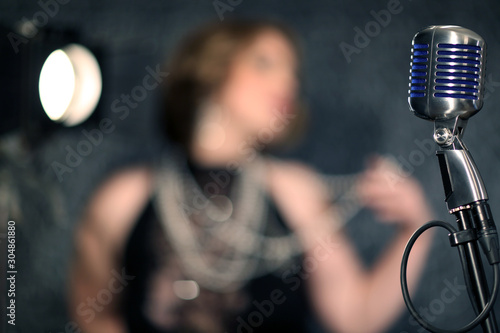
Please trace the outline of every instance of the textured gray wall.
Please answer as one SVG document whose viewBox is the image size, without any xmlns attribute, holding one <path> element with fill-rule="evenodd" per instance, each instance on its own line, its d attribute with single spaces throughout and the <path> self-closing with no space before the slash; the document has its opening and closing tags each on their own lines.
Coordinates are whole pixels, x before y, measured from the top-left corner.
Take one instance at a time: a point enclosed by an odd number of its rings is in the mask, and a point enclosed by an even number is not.
<svg viewBox="0 0 500 333">
<path fill-rule="evenodd" d="M 416 31 L 430 24 L 455 24 L 464 26 L 479 33 L 488 42 L 488 71 L 487 98 L 483 110 L 469 122 L 465 139 L 478 164 L 489 191 L 494 216 L 500 218 L 500 185 L 496 178 L 500 165 L 499 114 L 495 112 L 500 99 L 500 5 L 497 0 L 474 1 L 455 0 L 437 1 L 400 0 L 401 12 L 392 15 L 389 23 L 347 61 L 339 47 L 342 42 L 354 45 L 355 27 L 363 29 L 373 18 L 370 12 L 387 9 L 388 1 L 332 1 L 322 0 L 300 1 L 243 0 L 224 13 L 224 17 L 256 17 L 277 18 L 291 25 L 300 35 L 305 51 L 303 91 L 311 110 L 310 129 L 303 141 L 285 155 L 305 161 L 325 173 L 347 173 L 360 171 L 367 157 L 373 152 L 390 155 L 400 161 L 410 161 L 419 154 L 425 158 L 412 164 L 410 172 L 421 181 L 438 217 L 453 222 L 446 212 L 437 162 L 433 152 L 424 151 L 414 141 L 430 139 L 433 124 L 410 115 L 406 101 L 411 39 Z M 63 181 L 59 182 L 50 165 L 55 161 L 64 162 L 67 144 L 74 148 L 83 138 L 80 128 L 64 130 L 49 138 L 27 163 L 17 166 L 2 160 L 2 167 L 13 174 L 12 182 L 19 190 L 21 209 L 19 244 L 21 265 L 19 278 L 18 332 L 63 332 L 67 319 L 64 309 L 65 277 L 71 245 L 71 233 L 85 202 L 96 185 L 113 171 L 122 166 L 151 159 L 159 150 L 159 135 L 155 129 L 154 93 L 141 103 L 123 121 L 110 111 L 112 101 L 142 82 L 147 66 L 154 67 L 168 55 L 182 36 L 199 23 L 220 19 L 212 1 L 158 0 L 139 1 L 129 0 L 72 0 L 60 7 L 58 13 L 49 19 L 49 25 L 66 25 L 78 27 L 89 41 L 103 45 L 107 56 L 107 72 L 110 76 L 100 107 L 101 114 L 112 118 L 116 128 L 70 173 L 63 174 Z M 454 249 L 450 249 L 445 233 L 437 233 L 432 253 L 416 298 L 419 305 L 430 308 L 434 325 L 458 326 L 473 318 L 466 293 L 462 291 L 457 299 L 449 304 L 441 302 L 440 293 L 446 286 L 446 281 L 462 280 L 460 266 Z M 368 212 L 362 212 L 349 224 L 349 231 L 368 266 L 393 232 L 390 228 L 376 223 Z M 12 23 L 24 17 L 30 18 L 42 8 L 36 1 L 18 0 L 0 0 L 0 21 Z M 390 332 L 417 332 L 419 328 L 404 313 Z M 51 192 L 61 192 L 61 197 L 52 201 L 56 209 L 50 209 L 46 193 L 50 187 Z M 445 304 L 444 312 L 438 305 Z M 500 315 L 500 302 L 496 310 Z"/>
</svg>

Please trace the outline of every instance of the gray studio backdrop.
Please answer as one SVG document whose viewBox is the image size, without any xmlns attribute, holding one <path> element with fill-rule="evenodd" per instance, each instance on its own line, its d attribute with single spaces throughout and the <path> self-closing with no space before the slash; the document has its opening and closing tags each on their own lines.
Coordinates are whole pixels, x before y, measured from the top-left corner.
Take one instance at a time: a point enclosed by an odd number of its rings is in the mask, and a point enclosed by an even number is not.
<svg viewBox="0 0 500 333">
<path fill-rule="evenodd" d="M 481 171 L 489 191 L 493 213 L 500 222 L 500 142 L 498 105 L 500 101 L 500 6 L 497 1 L 419 1 L 415 0 L 385 1 L 331 1 L 321 0 L 299 1 L 240 0 L 202 1 L 168 0 L 61 0 L 56 12 L 48 16 L 48 25 L 77 27 L 86 39 L 103 47 L 106 57 L 107 79 L 99 113 L 112 119 L 116 129 L 105 136 L 79 164 L 58 178 L 52 167 L 54 161 L 64 163 L 68 146 L 74 149 L 84 137 L 82 129 L 91 130 L 95 124 L 62 131 L 47 139 L 29 160 L 3 163 L 2 169 L 10 170 L 13 175 L 10 180 L 19 200 L 18 244 L 19 254 L 17 332 L 65 332 L 68 320 L 64 302 L 66 283 L 65 277 L 71 248 L 73 229 L 87 199 L 100 182 L 120 167 L 151 160 L 160 150 L 160 135 L 157 127 L 154 91 L 121 119 L 110 110 L 113 101 L 142 83 L 144 76 L 170 54 L 181 37 L 197 25 L 207 21 L 241 17 L 276 18 L 292 26 L 300 36 L 305 52 L 303 92 L 311 111 L 309 130 L 303 141 L 284 155 L 305 161 L 327 175 L 360 172 L 371 153 L 392 156 L 410 173 L 421 181 L 438 217 L 453 222 L 446 212 L 437 162 L 429 142 L 432 132 L 432 123 L 416 118 L 408 111 L 407 96 L 411 39 L 419 29 L 432 24 L 454 24 L 464 26 L 479 33 L 488 42 L 487 93 L 484 109 L 469 121 L 465 139 Z M 473 318 L 466 292 L 461 288 L 462 274 L 455 250 L 450 248 L 445 233 L 438 232 L 415 301 L 435 325 L 458 327 Z M 362 211 L 349 223 L 348 230 L 367 265 L 371 264 L 393 232 L 392 228 L 378 224 L 368 212 Z M 10 24 L 44 10 L 44 1 L 0 0 L 0 20 Z M 422 332 L 406 311 L 389 332 Z M 377 24 L 376 16 L 382 10 L 390 10 L 391 16 Z M 454 299 L 442 298 L 444 288 L 452 288 Z M 371 31 L 366 39 L 355 36 L 368 27 Z M 500 315 L 500 302 L 496 310 Z"/>
</svg>

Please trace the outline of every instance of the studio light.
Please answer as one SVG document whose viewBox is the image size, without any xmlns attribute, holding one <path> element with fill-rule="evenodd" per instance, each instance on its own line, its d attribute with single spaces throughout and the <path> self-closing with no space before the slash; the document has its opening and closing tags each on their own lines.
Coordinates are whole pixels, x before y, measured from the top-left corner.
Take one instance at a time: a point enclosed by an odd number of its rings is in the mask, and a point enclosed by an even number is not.
<svg viewBox="0 0 500 333">
<path fill-rule="evenodd" d="M 98 107 L 103 87 L 102 62 L 100 48 L 89 47 L 75 30 L 57 27 L 45 27 L 39 30 L 29 26 L 30 22 L 26 21 L 14 26 L 14 28 L 0 27 L 4 35 L 16 36 L 16 41 L 23 41 L 13 47 L 11 39 L 5 38 L 0 44 L 0 72 L 2 79 L 0 94 L 1 99 L 0 118 L 0 135 L 13 131 L 19 131 L 34 145 L 47 138 L 59 128 L 76 126 L 90 119 Z M 34 29 L 36 34 L 26 34 Z"/>
<path fill-rule="evenodd" d="M 91 115 L 99 100 L 102 88 L 102 81 L 101 72 L 97 61 L 93 54 L 84 46 L 76 44 L 70 44 L 64 48 L 53 51 L 48 57 L 44 63 L 41 70 L 39 82 L 39 94 L 42 107 L 49 118 L 54 121 L 59 122 L 67 126 L 73 126 L 79 124 L 87 119 Z"/>
</svg>

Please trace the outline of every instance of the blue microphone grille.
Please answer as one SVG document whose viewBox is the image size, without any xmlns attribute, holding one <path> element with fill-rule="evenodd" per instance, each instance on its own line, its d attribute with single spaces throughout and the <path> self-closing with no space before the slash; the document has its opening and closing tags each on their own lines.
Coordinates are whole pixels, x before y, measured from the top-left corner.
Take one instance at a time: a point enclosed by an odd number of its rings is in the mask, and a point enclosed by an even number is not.
<svg viewBox="0 0 500 333">
<path fill-rule="evenodd" d="M 429 61 L 429 44 L 414 44 L 412 50 L 411 49 L 412 55 L 411 69 L 410 72 L 410 92 L 409 90 L 410 97 L 426 97 L 426 84 L 428 79 Z"/>
<path fill-rule="evenodd" d="M 482 47 L 474 45 L 440 43 L 437 46 L 436 71 L 436 76 L 434 88 L 434 97 L 457 98 L 475 100 L 479 98 L 480 91 L 479 86 L 482 55 Z"/>
<path fill-rule="evenodd" d="M 448 25 L 430 26 L 416 33 L 412 39 L 410 79 L 408 95 L 408 101 L 411 111 L 420 118 L 432 120 L 445 120 L 459 117 L 466 119 L 476 113 L 482 108 L 483 100 L 486 58 L 486 44 L 480 35 L 463 27 Z"/>
</svg>

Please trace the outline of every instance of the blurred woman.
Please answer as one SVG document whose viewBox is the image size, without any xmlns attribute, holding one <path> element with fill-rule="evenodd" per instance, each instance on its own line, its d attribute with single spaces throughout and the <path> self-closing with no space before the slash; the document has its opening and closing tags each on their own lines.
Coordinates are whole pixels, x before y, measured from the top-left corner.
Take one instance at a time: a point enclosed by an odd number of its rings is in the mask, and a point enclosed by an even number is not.
<svg viewBox="0 0 500 333">
<path fill-rule="evenodd" d="M 358 180 L 355 189 L 362 203 L 373 210 L 382 221 L 398 223 L 399 230 L 392 243 L 372 269 L 365 270 L 350 242 L 339 228 L 343 221 L 338 207 L 331 203 L 330 190 L 314 170 L 298 162 L 280 160 L 263 153 L 263 148 L 289 139 L 303 123 L 303 115 L 298 98 L 299 50 L 295 37 L 287 28 L 275 23 L 240 21 L 204 26 L 185 39 L 168 66 L 169 76 L 165 87 L 166 107 L 166 134 L 173 148 L 161 158 L 159 165 L 130 168 L 114 175 L 96 191 L 77 230 L 74 262 L 71 273 L 71 309 L 80 328 L 89 333 L 163 332 L 307 332 L 310 324 L 318 318 L 327 330 L 338 332 L 384 332 L 404 308 L 399 286 L 399 270 L 402 251 L 412 232 L 432 216 L 419 184 L 411 178 L 399 178 L 397 186 L 389 181 L 396 176 L 383 159 L 375 159 Z M 410 284 L 414 285 L 423 266 L 429 240 L 424 238 L 412 253 L 412 266 L 409 272 Z"/>
</svg>

